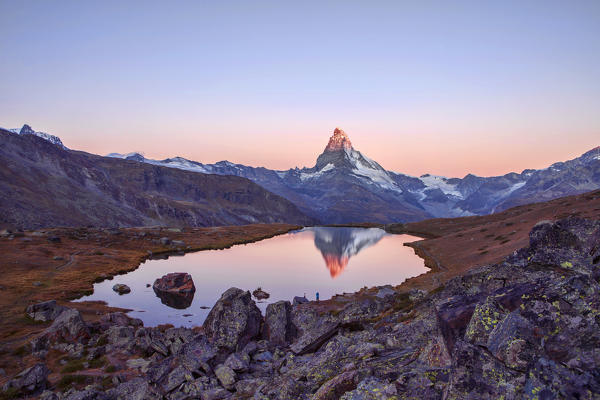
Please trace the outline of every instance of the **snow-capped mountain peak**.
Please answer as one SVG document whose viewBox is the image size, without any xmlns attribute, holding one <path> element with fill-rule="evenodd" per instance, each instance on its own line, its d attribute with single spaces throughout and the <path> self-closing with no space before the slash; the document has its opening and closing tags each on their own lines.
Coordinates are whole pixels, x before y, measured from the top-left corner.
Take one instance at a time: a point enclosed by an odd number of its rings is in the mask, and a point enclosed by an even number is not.
<svg viewBox="0 0 600 400">
<path fill-rule="evenodd" d="M 21 135 L 32 135 L 37 136 L 52 143 L 64 149 L 68 149 L 64 145 L 59 137 L 43 132 L 38 132 L 33 130 L 28 124 L 24 124 L 22 128 L 7 129 L 9 131 Z"/>
</svg>

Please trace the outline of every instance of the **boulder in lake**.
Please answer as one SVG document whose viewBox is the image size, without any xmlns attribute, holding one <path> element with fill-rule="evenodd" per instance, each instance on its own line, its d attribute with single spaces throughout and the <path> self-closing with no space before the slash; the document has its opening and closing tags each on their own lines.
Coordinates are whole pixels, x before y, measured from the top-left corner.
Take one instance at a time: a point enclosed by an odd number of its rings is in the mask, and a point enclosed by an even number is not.
<svg viewBox="0 0 600 400">
<path fill-rule="evenodd" d="M 191 275 L 187 273 L 170 273 L 154 281 L 153 288 L 156 291 L 167 292 L 182 293 L 182 294 L 195 292 L 195 287 Z"/>
<path fill-rule="evenodd" d="M 241 349 L 251 340 L 259 335 L 262 321 L 262 316 L 260 311 L 252 299 L 249 291 L 244 291 L 237 288 L 230 288 L 222 294 L 220 298 L 209 313 L 204 323 L 204 329 L 207 336 L 215 345 L 229 351 L 233 351 Z"/>
<path fill-rule="evenodd" d="M 269 298 L 270 296 L 270 294 L 263 290 L 262 289 L 260 286 L 259 288 L 258 288 L 252 292 L 252 294 L 256 299 L 261 300 L 265 300 Z"/>
<path fill-rule="evenodd" d="M 130 287 L 124 284 L 115 284 L 112 289 L 121 295 L 126 294 L 131 292 L 131 291 Z"/>
<path fill-rule="evenodd" d="M 170 273 L 154 281 L 153 289 L 156 294 L 161 300 L 162 303 L 170 307 L 178 309 L 184 309 L 189 307 L 192 303 L 195 291 L 195 286 L 191 275 L 186 273 Z"/>
</svg>

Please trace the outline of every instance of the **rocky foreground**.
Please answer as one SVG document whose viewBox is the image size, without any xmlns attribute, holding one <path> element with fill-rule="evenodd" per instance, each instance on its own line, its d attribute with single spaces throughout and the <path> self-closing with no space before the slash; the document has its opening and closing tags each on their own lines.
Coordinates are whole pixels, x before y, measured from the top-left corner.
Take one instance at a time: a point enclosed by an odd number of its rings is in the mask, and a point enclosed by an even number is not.
<svg viewBox="0 0 600 400">
<path fill-rule="evenodd" d="M 106 314 L 99 322 L 85 323 L 78 311 L 48 302 L 29 307 L 26 313 L 35 320 L 54 320 L 51 326 L 30 341 L 27 350 L 39 357 L 39 363 L 21 372 L 4 386 L 4 397 L 38 396 L 42 399 L 288 399 L 351 400 L 416 398 L 421 399 L 501 399 L 600 398 L 600 222 L 574 218 L 553 222 L 539 222 L 530 233 L 530 246 L 517 251 L 501 263 L 476 269 L 428 293 L 416 290 L 404 293 L 385 287 L 348 296 L 339 296 L 327 304 L 313 302 L 293 305 L 286 301 L 270 304 L 264 318 L 248 293 L 234 287 L 226 291 L 212 309 L 202 329 L 143 327 L 141 322 L 119 313 Z M 63 355 L 61 365 L 50 370 L 46 360 L 58 352 Z"/>
</svg>

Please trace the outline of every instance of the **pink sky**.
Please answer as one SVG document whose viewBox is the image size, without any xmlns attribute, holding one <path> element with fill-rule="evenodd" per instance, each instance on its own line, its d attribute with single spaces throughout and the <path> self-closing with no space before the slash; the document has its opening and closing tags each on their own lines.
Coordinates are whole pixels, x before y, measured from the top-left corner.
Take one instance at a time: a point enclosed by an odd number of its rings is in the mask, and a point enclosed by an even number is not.
<svg viewBox="0 0 600 400">
<path fill-rule="evenodd" d="M 346 130 L 355 148 L 390 170 L 415 175 L 427 173 L 461 177 L 468 173 L 486 176 L 549 166 L 553 162 L 571 159 L 600 144 L 600 1 L 586 0 L 577 2 L 383 1 L 376 4 L 356 2 L 214 2 L 182 1 L 177 8 L 160 2 L 125 2 L 108 0 L 100 2 L 65 2 L 13 1 L 0 4 L 0 25 L 4 28 L 0 46 L 7 59 L 0 66 L 0 126 L 14 128 L 28 122 L 33 128 L 60 136 L 68 147 L 95 153 L 143 151 L 148 158 L 184 157 L 206 163 L 223 160 L 275 169 L 313 166 L 336 125 Z"/>
<path fill-rule="evenodd" d="M 126 128 L 122 134 L 115 130 L 91 135 L 83 132 L 83 128 L 74 127 L 63 133 L 52 131 L 60 136 L 68 147 L 104 155 L 113 152 L 141 151 L 146 157 L 158 159 L 179 156 L 205 163 L 211 163 L 223 160 L 254 166 L 263 166 L 273 169 L 284 169 L 314 165 L 316 158 L 323 150 L 335 126 L 340 125 L 349 136 L 355 149 L 380 163 L 386 169 L 417 176 L 427 173 L 458 177 L 471 173 L 482 176 L 501 175 L 510 172 L 519 172 L 527 168 L 544 168 L 555 162 L 574 158 L 600 144 L 600 134 L 594 129 L 580 129 L 577 135 L 569 135 L 569 130 L 558 127 L 536 134 L 526 127 L 508 129 L 503 132 L 495 132 L 491 129 L 475 129 L 458 134 L 436 133 L 434 127 L 405 126 L 401 128 L 356 126 L 330 123 L 322 127 L 298 126 L 270 126 L 266 123 L 264 129 L 253 127 L 218 126 L 206 129 L 212 133 L 202 133 L 203 129 L 183 126 L 160 129 L 150 127 Z"/>
</svg>

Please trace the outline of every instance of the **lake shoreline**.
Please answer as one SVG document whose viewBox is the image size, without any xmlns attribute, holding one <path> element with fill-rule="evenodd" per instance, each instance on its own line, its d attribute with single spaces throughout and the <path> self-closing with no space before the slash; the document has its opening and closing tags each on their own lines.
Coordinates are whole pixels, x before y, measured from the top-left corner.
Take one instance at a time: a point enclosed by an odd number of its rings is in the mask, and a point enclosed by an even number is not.
<svg viewBox="0 0 600 400">
<path fill-rule="evenodd" d="M 91 318 L 78 310 L 53 303 L 38 304 L 27 310 L 30 320 L 55 320 L 19 350 L 21 359 L 35 365 L 9 380 L 6 387 L 16 395 L 29 392 L 39 395 L 48 385 L 54 391 L 43 394 L 43 400 L 87 396 L 105 399 L 139 398 L 264 399 L 372 400 L 401 398 L 402 396 L 441 399 L 448 395 L 454 398 L 523 398 L 543 390 L 559 395 L 577 393 L 586 399 L 600 387 L 594 374 L 598 362 L 587 356 L 600 350 L 596 316 L 599 309 L 598 273 L 600 221 L 573 218 L 537 224 L 530 234 L 530 246 L 517 251 L 500 263 L 472 270 L 430 291 L 415 289 L 400 291 L 388 286 L 366 289 L 320 302 L 303 303 L 283 301 L 271 304 L 263 316 L 248 292 L 233 287 L 223 292 L 201 328 L 144 327 L 141 321 L 116 311 Z M 577 366 L 576 372 L 558 363 Z M 554 386 L 553 378 L 560 378 L 561 386 Z M 586 319 L 587 324 L 573 324 Z"/>
</svg>

